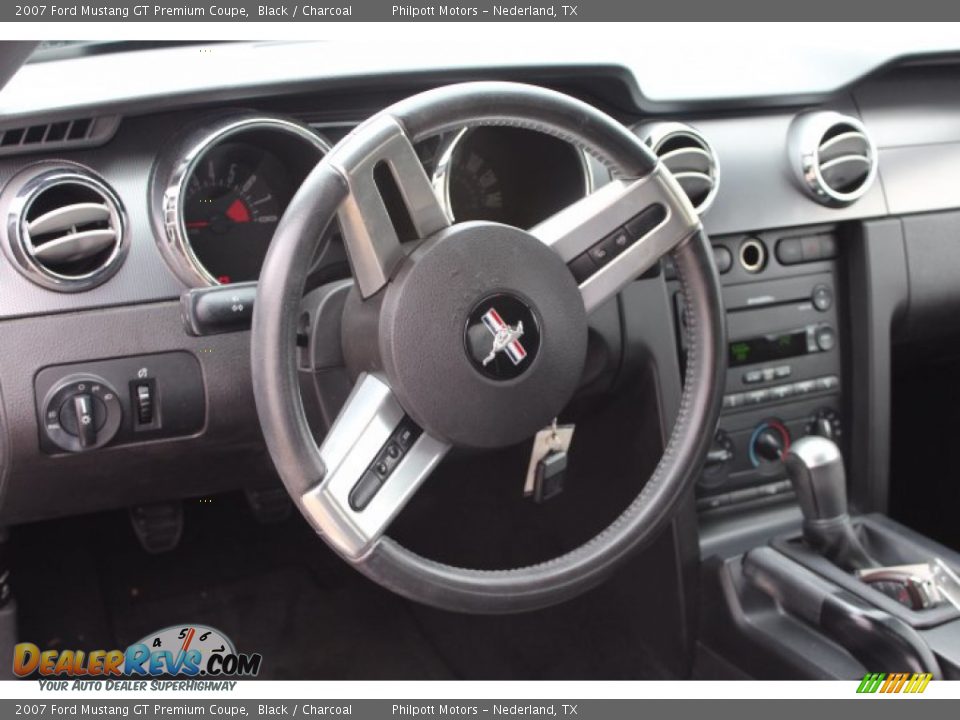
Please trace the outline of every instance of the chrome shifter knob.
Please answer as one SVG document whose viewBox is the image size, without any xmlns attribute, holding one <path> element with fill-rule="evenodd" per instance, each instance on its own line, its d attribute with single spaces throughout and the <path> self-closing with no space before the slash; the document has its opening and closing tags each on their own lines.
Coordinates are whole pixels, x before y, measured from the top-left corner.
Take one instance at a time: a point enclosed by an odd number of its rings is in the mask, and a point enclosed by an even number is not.
<svg viewBox="0 0 960 720">
<path fill-rule="evenodd" d="M 793 443 L 786 458 L 786 470 L 796 492 L 803 515 L 808 520 L 826 520 L 846 515 L 848 511 L 845 474 L 841 452 L 833 441 L 821 436 L 807 436 Z"/>
<path fill-rule="evenodd" d="M 803 533 L 806 544 L 844 570 L 851 571 L 878 566 L 862 543 L 848 514 L 845 474 L 841 452 L 833 441 L 819 436 L 806 436 L 792 445 L 786 459 L 786 470 L 797 495 L 804 518 Z"/>
</svg>

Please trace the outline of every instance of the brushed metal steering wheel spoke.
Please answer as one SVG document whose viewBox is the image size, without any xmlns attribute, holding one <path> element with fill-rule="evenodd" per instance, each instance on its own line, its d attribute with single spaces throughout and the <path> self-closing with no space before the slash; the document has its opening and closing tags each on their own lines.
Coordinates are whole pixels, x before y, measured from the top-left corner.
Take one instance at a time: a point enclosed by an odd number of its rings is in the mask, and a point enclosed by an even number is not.
<svg viewBox="0 0 960 720">
<path fill-rule="evenodd" d="M 349 560 L 359 560 L 371 550 L 395 518 L 449 450 L 449 446 L 417 428 L 406 415 L 386 382 L 378 376 L 367 374 L 361 376 L 318 451 L 326 473 L 321 481 L 302 495 L 303 506 L 318 526 L 325 528 L 325 538 Z"/>
<path fill-rule="evenodd" d="M 450 225 L 450 220 L 436 195 L 409 137 L 393 116 L 381 114 L 356 128 L 349 137 L 354 141 L 339 143 L 326 159 L 345 179 L 349 193 L 337 214 L 360 293 L 365 298 L 374 294 L 386 284 L 404 254 L 400 237 L 389 205 L 382 192 L 385 182 L 394 184 L 417 238 L 425 238 Z"/>
<path fill-rule="evenodd" d="M 662 257 L 700 229 L 700 221 L 679 185 L 661 164 L 648 175 L 639 179 L 615 179 L 595 192 L 570 205 L 534 227 L 531 233 L 558 253 L 577 278 L 586 310 L 590 312 L 650 268 Z"/>
</svg>

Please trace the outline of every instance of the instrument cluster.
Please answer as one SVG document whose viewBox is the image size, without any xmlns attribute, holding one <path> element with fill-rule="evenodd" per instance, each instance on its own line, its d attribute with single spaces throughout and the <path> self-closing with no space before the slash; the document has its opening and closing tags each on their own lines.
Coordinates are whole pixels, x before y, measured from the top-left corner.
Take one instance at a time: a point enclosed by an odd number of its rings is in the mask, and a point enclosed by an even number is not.
<svg viewBox="0 0 960 720">
<path fill-rule="evenodd" d="M 158 167 L 156 182 L 162 189 L 163 240 L 161 248 L 184 283 L 196 287 L 256 280 L 278 223 L 299 186 L 332 145 L 320 131 L 282 117 L 252 116 L 226 116 L 186 137 Z M 417 150 L 441 203 L 453 221 L 482 220 L 529 228 L 590 192 L 593 184 L 589 161 L 577 147 L 555 137 L 525 129 L 505 127 L 477 127 L 446 134 L 418 143 Z M 347 276 L 348 270 L 338 227 L 333 226 L 319 239 L 311 276 L 323 282 Z M 387 204 L 401 201 L 397 198 L 384 198 Z"/>
</svg>

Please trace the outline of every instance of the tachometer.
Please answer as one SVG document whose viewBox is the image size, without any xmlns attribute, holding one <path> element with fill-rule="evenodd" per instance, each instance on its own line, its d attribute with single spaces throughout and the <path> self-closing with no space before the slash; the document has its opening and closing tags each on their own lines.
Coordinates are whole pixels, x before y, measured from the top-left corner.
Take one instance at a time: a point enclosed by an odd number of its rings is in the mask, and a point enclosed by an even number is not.
<svg viewBox="0 0 960 720">
<path fill-rule="evenodd" d="M 276 227 L 293 195 L 330 146 L 307 127 L 282 118 L 232 115 L 215 122 L 206 124 L 173 149 L 167 161 L 158 164 L 158 177 L 165 181 L 161 195 L 153 195 L 160 204 L 165 238 L 160 247 L 181 279 L 191 286 L 220 284 L 257 280 Z M 329 233 L 318 241 L 318 254 L 329 239 Z"/>
<path fill-rule="evenodd" d="M 227 142 L 213 150 L 188 179 L 183 206 L 184 226 L 196 257 L 220 283 L 255 280 L 281 214 L 290 198 L 291 189 L 279 160 L 271 154 L 252 146 Z"/>
</svg>

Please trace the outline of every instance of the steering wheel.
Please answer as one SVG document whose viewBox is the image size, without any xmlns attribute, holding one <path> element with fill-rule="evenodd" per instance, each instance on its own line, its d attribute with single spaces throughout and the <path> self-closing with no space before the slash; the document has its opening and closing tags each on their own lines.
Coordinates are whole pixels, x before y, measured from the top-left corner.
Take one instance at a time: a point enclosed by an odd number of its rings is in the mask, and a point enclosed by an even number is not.
<svg viewBox="0 0 960 720">
<path fill-rule="evenodd" d="M 252 327 L 252 376 L 257 408 L 268 449 L 290 496 L 313 527 L 342 558 L 381 585 L 411 599 L 450 610 L 478 613 L 519 612 L 558 603 L 593 587 L 662 530 L 702 464 L 718 421 L 725 368 L 723 308 L 710 246 L 698 218 L 678 184 L 641 141 L 609 116 L 564 94 L 521 84 L 479 81 L 434 89 L 394 104 L 356 128 L 329 152 L 305 180 L 279 223 L 260 276 Z M 452 447 L 495 448 L 517 444 L 549 425 L 572 396 L 584 368 L 589 313 L 668 254 L 672 255 L 683 294 L 686 371 L 679 413 L 658 467 L 626 510 L 600 534 L 564 555 L 533 566 L 492 571 L 455 567 L 420 557 L 385 535 L 388 526 Z M 507 125 L 545 132 L 575 144 L 607 164 L 616 179 L 528 231 L 491 222 L 450 223 L 413 148 L 416 142 L 438 134 L 476 125 Z M 354 279 L 341 316 L 343 358 L 356 383 L 319 448 L 311 432 L 299 390 L 297 334 L 304 282 L 319 237 L 338 216 Z M 400 242 L 397 215 L 382 199 L 391 184 L 420 240 Z"/>
</svg>

